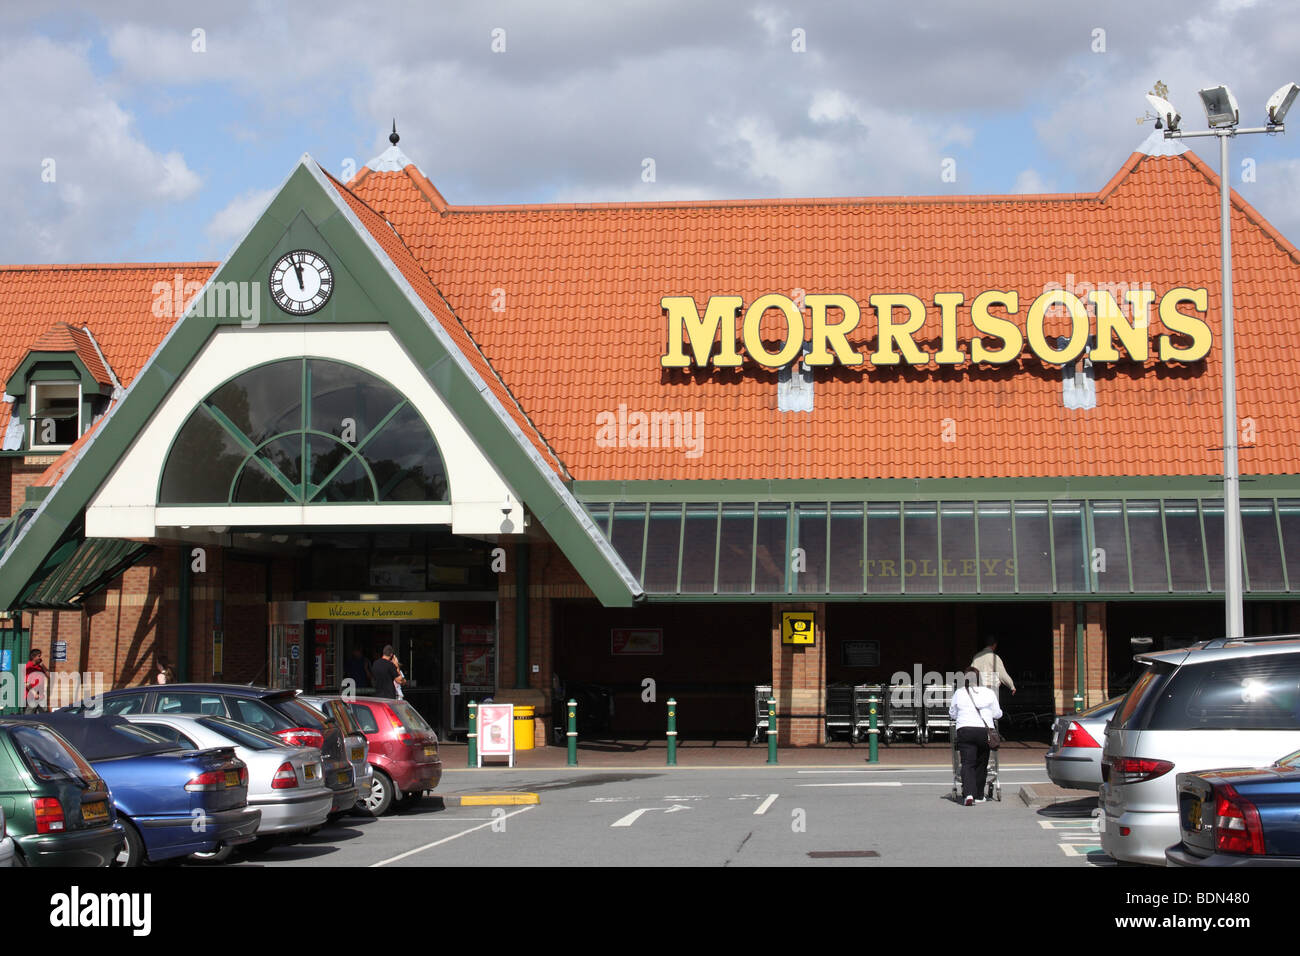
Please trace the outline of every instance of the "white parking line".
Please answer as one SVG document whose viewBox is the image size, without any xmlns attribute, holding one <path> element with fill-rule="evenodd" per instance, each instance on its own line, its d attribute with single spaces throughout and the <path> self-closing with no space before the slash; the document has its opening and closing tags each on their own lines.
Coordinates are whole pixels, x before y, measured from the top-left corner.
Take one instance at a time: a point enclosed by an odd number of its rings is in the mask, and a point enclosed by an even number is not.
<svg viewBox="0 0 1300 956">
<path fill-rule="evenodd" d="M 379 861 L 370 865 L 370 867 L 378 867 L 399 861 L 413 855 L 438 846 L 460 837 L 492 825 L 498 822 L 535 808 L 535 805 L 525 806 L 496 818 L 439 840 L 405 852 L 394 857 Z"/>
<path fill-rule="evenodd" d="M 778 797 L 779 794 L 774 793 L 767 796 L 755 811 L 753 815 L 764 815 L 769 808 Z"/>
<path fill-rule="evenodd" d="M 903 787 L 903 783 L 899 781 L 866 781 L 860 782 L 822 783 L 816 784 L 800 784 L 796 786 L 807 788 L 852 787 Z M 938 785 L 947 786 L 947 783 L 921 783 L 912 785 Z"/>
</svg>

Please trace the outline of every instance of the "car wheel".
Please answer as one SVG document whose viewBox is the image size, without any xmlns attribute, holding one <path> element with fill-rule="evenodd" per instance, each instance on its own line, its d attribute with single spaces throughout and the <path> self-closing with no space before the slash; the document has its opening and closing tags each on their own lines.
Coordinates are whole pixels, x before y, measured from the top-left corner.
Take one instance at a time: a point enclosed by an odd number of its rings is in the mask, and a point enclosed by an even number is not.
<svg viewBox="0 0 1300 956">
<path fill-rule="evenodd" d="M 383 771 L 375 770 L 372 777 L 370 790 L 368 794 L 357 802 L 357 807 L 374 817 L 379 817 L 386 813 L 392 805 L 394 797 L 394 786 L 390 778 Z"/>
<path fill-rule="evenodd" d="M 132 823 L 123 817 L 119 817 L 124 833 L 124 841 L 115 861 L 114 865 L 124 867 L 139 867 L 145 862 L 146 856 L 144 846 L 138 831 Z"/>
<path fill-rule="evenodd" d="M 229 859 L 233 852 L 234 847 L 228 844 L 222 844 L 216 850 L 210 851 L 202 851 L 191 854 L 191 858 L 197 861 L 208 863 L 221 863 Z"/>
</svg>

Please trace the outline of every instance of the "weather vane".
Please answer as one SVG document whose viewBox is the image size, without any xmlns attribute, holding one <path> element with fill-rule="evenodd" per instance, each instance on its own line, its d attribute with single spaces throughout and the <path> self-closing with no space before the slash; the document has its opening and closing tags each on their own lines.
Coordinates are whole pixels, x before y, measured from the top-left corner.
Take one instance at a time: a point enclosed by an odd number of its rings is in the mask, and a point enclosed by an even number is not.
<svg viewBox="0 0 1300 956">
<path fill-rule="evenodd" d="M 1168 87 L 1163 81 L 1157 80 L 1149 94 L 1154 95 L 1163 99 L 1168 99 Z M 1137 124 L 1142 125 L 1148 120 L 1159 120 L 1159 117 L 1149 111 L 1141 117 L 1137 118 Z"/>
</svg>

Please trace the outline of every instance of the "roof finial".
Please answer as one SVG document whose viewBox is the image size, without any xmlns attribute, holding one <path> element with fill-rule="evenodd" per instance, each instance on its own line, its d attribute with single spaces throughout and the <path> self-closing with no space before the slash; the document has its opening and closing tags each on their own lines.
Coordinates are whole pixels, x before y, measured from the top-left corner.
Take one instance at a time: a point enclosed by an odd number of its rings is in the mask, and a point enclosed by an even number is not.
<svg viewBox="0 0 1300 956">
<path fill-rule="evenodd" d="M 394 117 L 392 129 L 392 132 L 389 138 L 390 142 L 395 147 L 399 141 L 399 136 L 396 130 L 395 118 Z"/>
</svg>

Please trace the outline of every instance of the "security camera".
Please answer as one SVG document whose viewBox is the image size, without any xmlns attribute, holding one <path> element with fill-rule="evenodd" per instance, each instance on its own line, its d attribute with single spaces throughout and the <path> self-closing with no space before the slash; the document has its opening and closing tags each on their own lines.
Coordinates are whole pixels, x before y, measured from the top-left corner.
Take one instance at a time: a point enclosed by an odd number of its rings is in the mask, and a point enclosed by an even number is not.
<svg viewBox="0 0 1300 956">
<path fill-rule="evenodd" d="M 1181 116 L 1176 109 L 1167 99 L 1148 93 L 1145 98 L 1157 114 L 1157 128 L 1161 128 L 1162 125 L 1170 131 L 1178 131 Z"/>
<path fill-rule="evenodd" d="M 1300 86 L 1293 82 L 1285 85 L 1277 90 L 1267 101 L 1266 108 L 1268 120 L 1271 125 L 1282 125 L 1286 114 L 1300 92 Z"/>
</svg>

